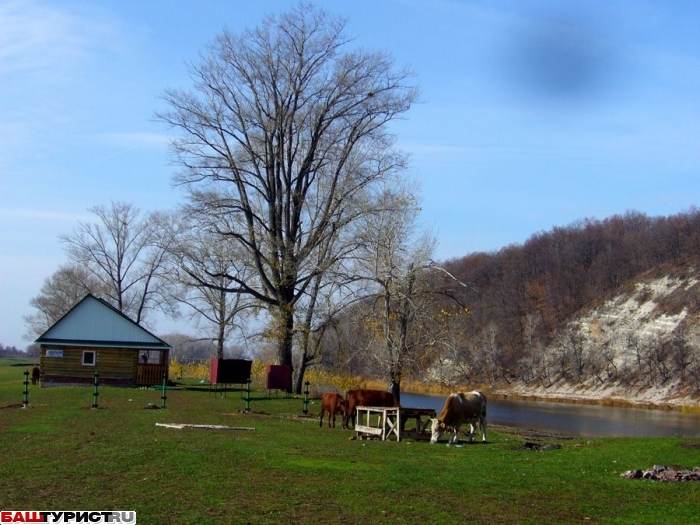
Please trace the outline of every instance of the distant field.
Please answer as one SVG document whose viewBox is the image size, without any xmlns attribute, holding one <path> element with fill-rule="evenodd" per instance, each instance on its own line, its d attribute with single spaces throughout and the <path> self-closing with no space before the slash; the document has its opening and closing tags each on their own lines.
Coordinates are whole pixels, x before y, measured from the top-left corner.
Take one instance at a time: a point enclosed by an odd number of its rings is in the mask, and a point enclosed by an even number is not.
<svg viewBox="0 0 700 525">
<path fill-rule="evenodd" d="M 572 523 L 689 523 L 697 521 L 700 483 L 657 483 L 619 478 L 623 471 L 661 464 L 692 467 L 700 464 L 699 443 L 685 439 L 538 439 L 539 444 L 561 444 L 561 449 L 544 452 L 525 451 L 524 444 L 536 438 L 499 427 L 489 431 L 490 443 L 453 447 L 408 439 L 398 443 L 351 439 L 355 432 L 318 427 L 317 400 L 312 400 L 309 417 L 304 417 L 302 398 L 272 397 L 256 389 L 247 414 L 239 391 L 216 395 L 195 383 L 168 390 L 165 410 L 146 407 L 161 405 L 161 391 L 100 387 L 98 409 L 92 409 L 92 387 L 43 389 L 30 385 L 28 408 L 21 408 L 24 367 L 11 360 L 0 360 L 0 510 L 136 510 L 139 524 L 245 524 L 492 523 L 515 524 Z M 155 423 L 182 423 L 251 427 L 256 430 L 175 429 L 160 427 Z"/>
</svg>

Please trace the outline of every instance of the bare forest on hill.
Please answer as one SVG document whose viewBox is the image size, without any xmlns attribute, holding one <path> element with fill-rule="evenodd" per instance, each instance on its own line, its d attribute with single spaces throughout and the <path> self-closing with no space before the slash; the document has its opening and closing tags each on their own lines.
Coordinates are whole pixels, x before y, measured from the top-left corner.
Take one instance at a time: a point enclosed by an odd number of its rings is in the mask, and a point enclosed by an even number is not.
<svg viewBox="0 0 700 525">
<path fill-rule="evenodd" d="M 674 216 L 653 218 L 641 213 L 631 212 L 601 220 L 588 219 L 533 235 L 523 245 L 511 245 L 491 253 L 475 253 L 443 262 L 444 272 L 426 272 L 422 277 L 433 291 L 431 313 L 413 319 L 410 337 L 424 345 L 422 351 L 414 353 L 405 375 L 428 383 L 441 382 L 448 384 L 535 382 L 549 383 L 561 379 L 573 382 L 582 382 L 597 377 L 601 382 L 612 379 L 632 382 L 640 379 L 639 371 L 649 385 L 680 378 L 699 390 L 700 356 L 693 332 L 700 296 L 700 289 L 692 280 L 682 294 L 658 303 L 659 314 L 686 312 L 685 321 L 668 329 L 655 331 L 642 342 L 640 334 L 631 332 L 619 343 L 636 352 L 636 367 L 629 367 L 624 377 L 620 362 L 622 357 L 611 349 L 611 340 L 599 341 L 593 346 L 584 332 L 570 330 L 578 316 L 631 287 L 640 280 L 670 273 L 692 275 L 700 265 L 700 211 L 692 209 Z M 327 345 L 337 350 L 327 354 L 327 363 L 342 367 L 348 362 L 351 374 L 370 375 L 378 370 L 369 350 L 376 335 L 366 312 L 374 307 L 371 300 L 344 315 Z M 445 334 L 441 338 L 427 336 L 438 332 Z M 466 307 L 467 315 L 456 315 Z"/>
</svg>

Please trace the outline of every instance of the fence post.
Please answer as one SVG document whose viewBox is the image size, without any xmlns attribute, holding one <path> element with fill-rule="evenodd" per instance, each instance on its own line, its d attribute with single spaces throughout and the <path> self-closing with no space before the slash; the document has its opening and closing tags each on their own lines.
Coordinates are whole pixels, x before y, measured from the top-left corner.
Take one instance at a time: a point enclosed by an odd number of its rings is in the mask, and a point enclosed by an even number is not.
<svg viewBox="0 0 700 525">
<path fill-rule="evenodd" d="M 167 397 L 166 392 L 166 375 L 164 372 L 163 376 L 162 391 L 161 404 L 161 408 L 166 408 L 166 401 Z"/>
<path fill-rule="evenodd" d="M 23 402 L 23 409 L 24 407 L 25 409 L 28 404 L 28 399 L 29 371 L 24 370 L 24 374 L 25 378 L 24 381 Z"/>
<path fill-rule="evenodd" d="M 306 380 L 305 385 L 304 395 L 303 406 L 303 414 L 306 415 L 308 414 L 309 394 L 309 388 L 310 382 Z"/>
<path fill-rule="evenodd" d="M 98 397 L 99 395 L 98 390 L 99 376 L 98 372 L 94 372 L 94 380 L 93 399 L 93 403 L 92 408 L 98 408 Z"/>
<path fill-rule="evenodd" d="M 250 390 L 251 380 L 252 379 L 248 378 L 246 384 L 245 408 L 245 412 L 250 412 Z"/>
</svg>

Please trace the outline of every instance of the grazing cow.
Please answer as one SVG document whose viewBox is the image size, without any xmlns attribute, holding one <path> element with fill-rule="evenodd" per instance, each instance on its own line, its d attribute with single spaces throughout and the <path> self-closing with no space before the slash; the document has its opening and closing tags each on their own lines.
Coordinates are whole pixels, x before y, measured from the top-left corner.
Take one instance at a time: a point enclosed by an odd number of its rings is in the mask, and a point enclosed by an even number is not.
<svg viewBox="0 0 700 525">
<path fill-rule="evenodd" d="M 40 381 L 41 377 L 41 375 L 40 368 L 35 366 L 32 370 L 32 384 L 35 385 Z"/>
<path fill-rule="evenodd" d="M 328 411 L 328 426 L 331 427 L 331 417 L 332 419 L 332 427 L 335 428 L 336 418 L 337 413 L 341 414 L 342 427 L 345 429 L 345 421 L 346 403 L 344 399 L 340 394 L 334 393 L 324 393 L 321 402 L 321 409 L 319 419 L 319 427 L 323 427 L 323 420 L 325 411 Z"/>
<path fill-rule="evenodd" d="M 478 422 L 482 432 L 482 441 L 487 441 L 486 422 L 486 411 L 487 401 L 483 393 L 476 391 L 464 392 L 450 394 L 447 398 L 443 409 L 437 418 L 431 418 L 432 426 L 431 444 L 435 444 L 445 431 L 452 431 L 455 435 L 447 443 L 457 443 L 460 426 L 468 423 L 471 428 L 469 439 L 472 443 L 475 429 L 474 424 Z"/>
<path fill-rule="evenodd" d="M 393 394 L 387 391 L 366 389 L 349 390 L 346 394 L 346 410 L 344 420 L 344 428 L 349 428 L 349 421 L 352 420 L 353 429 L 355 427 L 356 419 L 356 408 L 359 406 L 384 407 L 398 407 L 399 405 Z"/>
</svg>

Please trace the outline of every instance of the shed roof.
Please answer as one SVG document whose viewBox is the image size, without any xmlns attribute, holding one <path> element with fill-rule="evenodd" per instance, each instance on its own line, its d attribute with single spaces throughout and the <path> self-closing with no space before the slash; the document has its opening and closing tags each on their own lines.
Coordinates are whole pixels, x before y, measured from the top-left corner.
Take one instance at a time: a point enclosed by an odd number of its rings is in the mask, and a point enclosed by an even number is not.
<svg viewBox="0 0 700 525">
<path fill-rule="evenodd" d="M 148 349 L 167 349 L 172 347 L 148 331 L 103 300 L 88 294 L 49 329 L 36 339 L 35 343 L 46 344 L 81 346 L 114 347 Z"/>
</svg>

